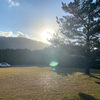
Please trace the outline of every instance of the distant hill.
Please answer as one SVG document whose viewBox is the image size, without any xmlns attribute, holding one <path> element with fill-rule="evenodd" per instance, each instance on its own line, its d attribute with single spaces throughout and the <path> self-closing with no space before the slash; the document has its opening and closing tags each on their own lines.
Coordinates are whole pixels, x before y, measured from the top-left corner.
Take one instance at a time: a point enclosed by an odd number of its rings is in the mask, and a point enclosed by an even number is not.
<svg viewBox="0 0 100 100">
<path fill-rule="evenodd" d="M 37 41 L 25 38 L 17 37 L 0 37 L 0 49 L 8 49 L 6 48 L 13 49 L 25 49 L 26 48 L 32 50 L 39 50 L 44 48 L 47 47 L 47 44 Z"/>
</svg>

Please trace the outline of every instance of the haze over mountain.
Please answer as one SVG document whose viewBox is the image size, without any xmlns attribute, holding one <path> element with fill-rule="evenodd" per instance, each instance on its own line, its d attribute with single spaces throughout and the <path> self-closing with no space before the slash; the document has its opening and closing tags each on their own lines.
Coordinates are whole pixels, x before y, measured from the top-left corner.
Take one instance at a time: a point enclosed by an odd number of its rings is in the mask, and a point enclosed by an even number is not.
<svg viewBox="0 0 100 100">
<path fill-rule="evenodd" d="M 6 48 L 11 49 L 25 49 L 26 48 L 32 50 L 39 50 L 44 48 L 48 46 L 48 45 L 39 41 L 32 40 L 27 38 L 17 37 L 0 37 L 0 49 L 8 49 Z"/>
</svg>

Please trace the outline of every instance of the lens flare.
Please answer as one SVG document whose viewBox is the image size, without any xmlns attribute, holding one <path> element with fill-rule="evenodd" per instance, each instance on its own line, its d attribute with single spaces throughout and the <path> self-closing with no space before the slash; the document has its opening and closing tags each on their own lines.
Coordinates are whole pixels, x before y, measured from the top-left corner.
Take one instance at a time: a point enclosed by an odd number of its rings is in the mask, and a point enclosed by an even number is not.
<svg viewBox="0 0 100 100">
<path fill-rule="evenodd" d="M 58 62 L 52 61 L 50 64 L 50 66 L 54 67 L 58 65 Z"/>
<path fill-rule="evenodd" d="M 54 70 L 52 71 L 55 71 L 55 67 L 51 68 Z"/>
</svg>

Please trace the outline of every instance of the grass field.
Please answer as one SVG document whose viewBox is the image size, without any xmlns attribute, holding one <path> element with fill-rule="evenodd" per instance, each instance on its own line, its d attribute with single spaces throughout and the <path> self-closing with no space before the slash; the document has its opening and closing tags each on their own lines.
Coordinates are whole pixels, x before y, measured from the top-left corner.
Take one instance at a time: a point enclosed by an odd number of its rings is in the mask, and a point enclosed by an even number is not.
<svg viewBox="0 0 100 100">
<path fill-rule="evenodd" d="M 50 67 L 42 67 L 44 68 L 36 67 L 12 67 L 10 68 L 0 68 L 0 100 L 100 100 L 100 70 L 91 70 L 92 75 L 93 75 L 92 77 L 88 76 L 83 73 L 83 69 L 68 69 L 70 68 L 64 69 L 59 69 L 56 73 L 55 71 L 54 73 Z"/>
</svg>

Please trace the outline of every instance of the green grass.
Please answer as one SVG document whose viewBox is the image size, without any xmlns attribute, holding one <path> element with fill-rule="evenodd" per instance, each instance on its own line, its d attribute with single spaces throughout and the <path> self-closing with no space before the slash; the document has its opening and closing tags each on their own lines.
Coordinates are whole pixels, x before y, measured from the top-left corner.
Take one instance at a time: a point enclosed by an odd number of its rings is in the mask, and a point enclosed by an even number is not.
<svg viewBox="0 0 100 100">
<path fill-rule="evenodd" d="M 58 69 L 57 72 L 53 72 L 51 68 L 49 67 L 42 67 L 44 68 L 36 67 L 12 67 L 10 68 L 0 68 L 0 100 L 100 100 L 100 70 L 91 70 L 92 75 L 96 76 L 95 77 L 91 77 L 86 75 L 83 73 L 85 71 L 82 69 L 72 69 L 68 68 L 64 69 Z"/>
</svg>

